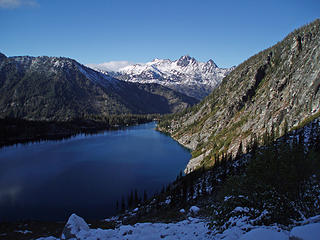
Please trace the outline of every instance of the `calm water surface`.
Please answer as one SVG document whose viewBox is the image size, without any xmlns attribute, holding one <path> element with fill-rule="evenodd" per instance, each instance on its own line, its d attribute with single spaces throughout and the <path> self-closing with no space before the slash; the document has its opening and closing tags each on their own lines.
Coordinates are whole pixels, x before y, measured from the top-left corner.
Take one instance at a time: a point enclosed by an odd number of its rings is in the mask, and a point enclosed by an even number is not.
<svg viewBox="0 0 320 240">
<path fill-rule="evenodd" d="M 0 220 L 18 220 L 25 219 L 48 220 L 66 220 L 72 212 L 88 219 L 101 219 L 115 213 L 116 200 L 120 200 L 123 194 L 127 200 L 128 193 L 135 188 L 142 194 L 145 189 L 149 196 L 155 192 L 160 190 L 162 186 L 174 180 L 181 170 L 183 170 L 190 158 L 190 153 L 171 138 L 154 130 L 156 124 L 154 122 L 124 129 L 126 130 L 109 131 L 92 136 L 78 135 L 70 139 L 59 141 L 49 141 L 32 144 L 7 147 L 0 149 Z"/>
</svg>

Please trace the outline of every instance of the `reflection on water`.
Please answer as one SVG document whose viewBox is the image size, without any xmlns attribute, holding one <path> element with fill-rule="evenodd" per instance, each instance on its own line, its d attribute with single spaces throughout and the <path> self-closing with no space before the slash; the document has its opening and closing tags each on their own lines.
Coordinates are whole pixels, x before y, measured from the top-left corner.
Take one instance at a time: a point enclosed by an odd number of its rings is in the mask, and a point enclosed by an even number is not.
<svg viewBox="0 0 320 240">
<path fill-rule="evenodd" d="M 190 153 L 172 139 L 154 130 L 156 123 L 149 123 L 121 130 L 109 131 L 95 135 L 87 135 L 81 134 L 66 140 L 58 141 L 50 141 L 4 148 L 0 149 L 0 220 L 34 219 L 47 220 L 65 220 L 71 213 L 75 212 L 84 217 L 100 219 L 115 213 L 114 209 L 116 201 L 127 195 L 135 187 L 141 195 L 145 189 L 150 195 L 174 179 L 185 166 L 190 157 Z"/>
</svg>

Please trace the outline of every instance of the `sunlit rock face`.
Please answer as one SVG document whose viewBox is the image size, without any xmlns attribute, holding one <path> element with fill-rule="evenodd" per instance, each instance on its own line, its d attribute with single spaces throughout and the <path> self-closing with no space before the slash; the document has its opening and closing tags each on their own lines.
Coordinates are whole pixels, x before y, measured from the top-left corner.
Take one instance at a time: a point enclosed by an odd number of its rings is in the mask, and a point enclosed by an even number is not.
<svg viewBox="0 0 320 240">
<path fill-rule="evenodd" d="M 201 103 L 182 116 L 175 116 L 160 123 L 160 129 L 171 134 L 180 143 L 193 150 L 193 159 L 190 163 L 189 171 L 203 165 L 212 165 L 217 157 L 223 153 L 228 153 L 234 156 L 242 142 L 242 151 L 246 150 L 251 140 L 261 138 L 267 132 L 277 137 L 283 135 L 285 131 L 302 125 L 319 115 L 320 101 L 320 20 L 316 20 L 312 23 L 290 33 L 285 39 L 273 46 L 253 56 L 241 64 L 225 77 L 221 84 Z"/>
</svg>

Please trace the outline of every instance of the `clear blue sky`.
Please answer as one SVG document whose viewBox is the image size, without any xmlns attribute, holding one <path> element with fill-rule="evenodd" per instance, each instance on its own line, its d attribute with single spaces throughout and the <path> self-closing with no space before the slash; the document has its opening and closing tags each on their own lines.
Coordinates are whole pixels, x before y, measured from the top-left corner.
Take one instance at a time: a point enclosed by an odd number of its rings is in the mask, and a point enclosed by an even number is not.
<svg viewBox="0 0 320 240">
<path fill-rule="evenodd" d="M 78 0 L 0 0 L 0 51 L 8 56 L 23 55 L 33 55 L 64 56 L 76 59 L 83 64 L 125 60 L 133 62 L 145 62 L 157 58 L 177 59 L 182 55 L 188 54 L 203 62 L 211 58 L 221 67 L 229 67 L 240 63 L 252 55 L 274 44 L 282 39 L 293 30 L 320 17 L 320 0 L 294 0 L 290 1 L 272 0 L 265 1 L 191 0 L 92 0 L 88 1 Z"/>
</svg>

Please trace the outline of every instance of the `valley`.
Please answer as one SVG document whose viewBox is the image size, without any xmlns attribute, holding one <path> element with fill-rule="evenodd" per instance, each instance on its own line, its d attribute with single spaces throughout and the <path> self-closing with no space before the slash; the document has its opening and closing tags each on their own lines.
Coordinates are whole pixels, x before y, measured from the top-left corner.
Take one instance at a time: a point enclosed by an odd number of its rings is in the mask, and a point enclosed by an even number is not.
<svg viewBox="0 0 320 240">
<path fill-rule="evenodd" d="M 58 57 L 0 56 L 0 102 L 1 144 L 6 145 L 33 140 L 50 140 L 58 136 L 71 138 L 60 141 L 41 141 L 37 143 L 5 147 L 0 150 L 0 161 L 2 165 L 0 177 L 0 203 L 6 203 L 0 209 L 8 222 L 1 225 L 0 237 L 47 240 L 68 239 L 214 239 L 245 240 L 265 238 L 279 240 L 307 239 L 316 240 L 320 233 L 320 157 L 320 20 L 316 19 L 287 35 L 284 39 L 247 59 L 236 67 L 220 68 L 212 61 L 200 62 L 186 54 L 175 61 L 158 59 L 142 64 L 127 65 L 116 72 L 108 72 L 96 65 L 92 69 L 70 58 Z M 49 221 L 47 231 L 38 231 L 38 227 L 43 225 L 42 221 Z M 29 220 L 23 229 L 21 220 Z M 29 219 L 40 221 L 35 224 Z M 65 220 L 64 224 L 54 222 Z"/>
</svg>

